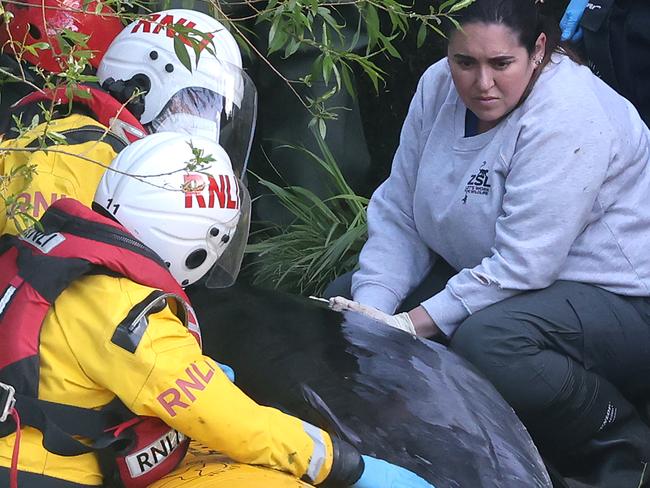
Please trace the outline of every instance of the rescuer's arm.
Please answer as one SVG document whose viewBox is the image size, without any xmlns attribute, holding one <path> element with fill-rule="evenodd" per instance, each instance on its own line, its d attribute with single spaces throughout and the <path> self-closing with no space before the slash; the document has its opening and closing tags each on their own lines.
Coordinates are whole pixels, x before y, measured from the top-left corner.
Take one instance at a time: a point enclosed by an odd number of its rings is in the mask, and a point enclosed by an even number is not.
<svg viewBox="0 0 650 488">
<path fill-rule="evenodd" d="M 146 383 L 130 407 L 135 413 L 159 417 L 170 426 L 240 462 L 263 465 L 288 472 L 315 485 L 326 482 L 331 486 L 351 486 L 355 488 L 385 488 L 399 486 L 403 488 L 434 488 L 430 484 L 412 472 L 379 459 L 361 455 L 354 447 L 318 428 L 276 409 L 259 405 L 247 396 L 229 380 L 214 360 L 202 355 L 194 339 L 174 340 L 179 343 L 176 349 L 163 335 L 163 322 L 171 329 L 177 329 L 181 325 L 163 312 L 151 319 L 151 348 L 156 354 L 156 363 Z"/>
<path fill-rule="evenodd" d="M 333 440 L 325 431 L 275 409 L 258 405 L 231 382 L 214 360 L 203 355 L 195 339 L 167 308 L 148 317 L 148 324 L 134 353 L 112 343 L 110 336 L 106 337 L 101 365 L 87 372 L 92 379 L 117 395 L 132 412 L 141 415 L 158 417 L 170 426 L 239 462 L 267 466 L 287 472 L 316 484 L 336 479 L 344 486 L 353 484 L 360 477 L 364 465 L 360 455 L 354 448 L 339 440 Z M 90 362 L 80 356 L 80 362 Z"/>
<path fill-rule="evenodd" d="M 258 405 L 234 385 L 214 360 L 203 356 L 195 339 L 167 307 L 142 319 L 136 312 L 149 303 L 152 290 L 129 281 L 98 275 L 77 280 L 57 301 L 57 309 L 65 319 L 59 323 L 64 330 L 67 341 L 87 379 L 76 378 L 100 399 L 96 407 L 110 402 L 112 391 L 135 414 L 158 417 L 172 427 L 239 462 L 263 465 L 290 473 L 313 484 L 330 483 L 334 486 L 353 486 L 357 488 L 387 488 L 399 485 L 404 488 L 431 488 L 430 484 L 403 468 L 360 454 L 355 448 L 320 429 L 275 409 Z M 116 342 L 116 328 L 121 331 Z"/>
</svg>

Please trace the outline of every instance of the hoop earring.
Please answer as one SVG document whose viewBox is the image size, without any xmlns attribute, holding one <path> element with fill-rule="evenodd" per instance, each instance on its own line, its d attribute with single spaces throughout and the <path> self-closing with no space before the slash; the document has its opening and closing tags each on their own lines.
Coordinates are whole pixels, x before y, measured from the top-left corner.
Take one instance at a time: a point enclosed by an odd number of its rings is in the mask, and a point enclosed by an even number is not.
<svg viewBox="0 0 650 488">
<path fill-rule="evenodd" d="M 539 58 L 534 61 L 537 66 L 541 66 L 543 62 L 543 58 Z"/>
</svg>

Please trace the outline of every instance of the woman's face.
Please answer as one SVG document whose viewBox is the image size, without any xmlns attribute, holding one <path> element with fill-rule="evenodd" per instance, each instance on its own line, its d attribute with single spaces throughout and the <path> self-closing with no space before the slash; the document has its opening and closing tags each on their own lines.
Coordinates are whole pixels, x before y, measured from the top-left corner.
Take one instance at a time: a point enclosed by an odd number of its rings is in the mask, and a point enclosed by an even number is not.
<svg viewBox="0 0 650 488">
<path fill-rule="evenodd" d="M 500 24 L 470 23 L 464 25 L 462 30 L 457 30 L 451 35 L 448 48 L 448 61 L 455 86 L 463 102 L 481 121 L 484 130 L 494 127 L 500 120 L 517 106 L 529 83 L 537 66 L 536 61 L 543 59 L 547 37 L 542 33 L 538 39 L 532 57 L 520 43 L 517 35 L 508 27 Z"/>
</svg>

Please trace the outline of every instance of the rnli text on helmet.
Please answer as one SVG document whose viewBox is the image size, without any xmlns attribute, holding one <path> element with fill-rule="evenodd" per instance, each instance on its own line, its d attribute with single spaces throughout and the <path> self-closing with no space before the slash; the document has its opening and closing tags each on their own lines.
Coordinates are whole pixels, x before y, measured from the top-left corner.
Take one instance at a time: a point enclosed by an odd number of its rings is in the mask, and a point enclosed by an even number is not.
<svg viewBox="0 0 650 488">
<path fill-rule="evenodd" d="M 211 175 L 204 175 L 197 173 L 190 173 L 184 175 L 185 208 L 193 208 L 193 196 L 195 197 L 199 208 L 206 208 L 206 201 L 203 193 L 206 187 L 204 180 L 206 176 L 208 180 L 207 191 L 208 189 L 208 199 L 207 208 L 214 208 L 216 202 L 221 209 L 239 209 L 240 205 L 238 187 L 236 180 L 230 175 L 218 175 L 219 182 Z"/>
<path fill-rule="evenodd" d="M 174 19 L 173 15 L 168 14 L 161 18 L 161 14 L 153 14 L 140 20 L 133 28 L 131 33 L 136 33 L 141 27 L 143 33 L 159 34 L 164 26 L 167 37 L 173 38 L 175 33 L 173 27 L 175 25 L 180 25 L 189 29 L 195 29 L 196 23 L 183 18 Z M 198 45 L 200 51 L 206 48 L 212 41 L 214 37 L 214 33 L 206 32 L 202 40 Z M 192 44 L 185 36 L 178 35 L 179 40 L 191 48 Z M 154 26 L 152 30 L 152 23 Z"/>
</svg>

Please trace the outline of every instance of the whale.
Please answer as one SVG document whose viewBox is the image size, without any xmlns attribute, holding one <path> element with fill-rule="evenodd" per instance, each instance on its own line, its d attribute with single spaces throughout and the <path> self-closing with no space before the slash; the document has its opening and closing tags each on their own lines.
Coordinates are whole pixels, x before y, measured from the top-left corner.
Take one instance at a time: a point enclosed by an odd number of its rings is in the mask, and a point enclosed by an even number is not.
<svg viewBox="0 0 650 488">
<path fill-rule="evenodd" d="M 204 354 L 234 368 L 237 386 L 258 403 L 274 407 L 314 424 L 351 443 L 362 452 L 409 469 L 439 488 L 492 488 L 553 487 L 545 465 L 527 431 L 512 409 L 490 383 L 466 361 L 441 344 L 411 335 L 351 312 L 336 312 L 314 300 L 274 290 L 237 284 L 227 289 L 209 289 L 199 285 L 189 288 L 188 293 L 201 327 Z"/>
</svg>

